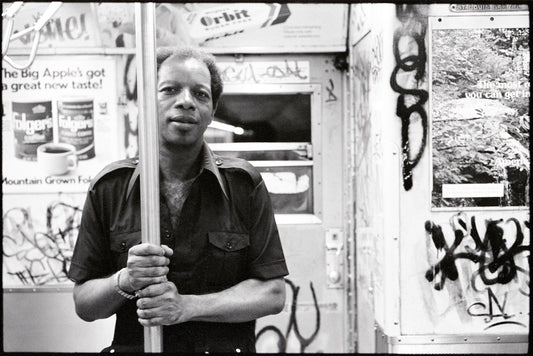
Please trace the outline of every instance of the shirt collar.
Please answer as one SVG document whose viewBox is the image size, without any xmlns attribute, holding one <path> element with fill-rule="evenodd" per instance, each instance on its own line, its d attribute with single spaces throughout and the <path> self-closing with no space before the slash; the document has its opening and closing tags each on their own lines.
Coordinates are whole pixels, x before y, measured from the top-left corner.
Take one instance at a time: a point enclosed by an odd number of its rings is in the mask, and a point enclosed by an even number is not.
<svg viewBox="0 0 533 356">
<path fill-rule="evenodd" d="M 205 169 L 211 172 L 215 176 L 224 195 L 228 200 L 229 198 L 225 184 L 218 167 L 218 166 L 222 165 L 222 159 L 216 156 L 209 147 L 205 141 L 204 142 L 201 153 L 201 169 L 200 173 Z M 127 198 L 131 192 L 136 181 L 140 174 L 140 166 L 141 165 L 137 164 L 128 185 L 127 194 Z"/>
<path fill-rule="evenodd" d="M 226 198 L 229 199 L 229 195 L 228 195 L 225 183 L 222 177 L 218 167 L 223 163 L 222 159 L 214 154 L 205 141 L 204 142 L 202 153 L 202 157 L 201 170 L 205 169 L 213 173 L 217 180 Z"/>
</svg>

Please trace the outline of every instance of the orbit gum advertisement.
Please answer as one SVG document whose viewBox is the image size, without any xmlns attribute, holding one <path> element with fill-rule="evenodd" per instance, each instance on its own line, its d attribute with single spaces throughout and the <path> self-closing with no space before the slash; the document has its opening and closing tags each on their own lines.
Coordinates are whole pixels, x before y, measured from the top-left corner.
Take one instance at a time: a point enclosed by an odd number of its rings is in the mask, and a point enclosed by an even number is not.
<svg viewBox="0 0 533 356">
<path fill-rule="evenodd" d="M 16 70 L 8 66 L 2 67 L 2 169 L 3 173 L 2 184 L 4 193 L 67 192 L 85 192 L 91 180 L 106 164 L 123 157 L 121 143 L 122 131 L 119 126 L 121 121 L 117 119 L 117 95 L 116 64 L 115 59 L 104 56 L 91 60 L 78 56 L 54 56 L 54 60 L 44 57 L 36 60 L 28 69 Z"/>
</svg>

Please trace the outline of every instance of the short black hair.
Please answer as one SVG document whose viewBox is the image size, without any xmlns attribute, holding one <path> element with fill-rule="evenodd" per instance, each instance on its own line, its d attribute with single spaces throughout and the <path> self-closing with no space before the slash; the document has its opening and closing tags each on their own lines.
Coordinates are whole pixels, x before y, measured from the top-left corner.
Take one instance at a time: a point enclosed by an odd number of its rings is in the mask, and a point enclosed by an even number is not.
<svg viewBox="0 0 533 356">
<path fill-rule="evenodd" d="M 198 48 L 192 47 L 160 47 L 156 49 L 157 73 L 161 66 L 169 57 L 176 56 L 181 59 L 187 59 L 192 58 L 204 63 L 207 67 L 210 73 L 211 79 L 211 87 L 213 107 L 214 105 L 215 107 L 223 91 L 223 84 L 219 70 L 216 64 L 215 57 L 211 54 L 204 51 Z"/>
</svg>

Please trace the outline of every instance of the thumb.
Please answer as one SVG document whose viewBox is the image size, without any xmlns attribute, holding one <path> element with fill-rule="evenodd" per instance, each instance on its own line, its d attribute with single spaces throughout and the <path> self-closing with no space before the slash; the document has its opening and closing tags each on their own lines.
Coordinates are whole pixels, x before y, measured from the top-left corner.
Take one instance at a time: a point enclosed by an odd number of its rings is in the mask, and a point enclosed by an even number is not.
<svg viewBox="0 0 533 356">
<path fill-rule="evenodd" d="M 173 250 L 169 247 L 166 245 L 161 245 L 162 249 L 163 247 L 164 252 L 164 256 L 169 257 L 173 255 Z"/>
</svg>

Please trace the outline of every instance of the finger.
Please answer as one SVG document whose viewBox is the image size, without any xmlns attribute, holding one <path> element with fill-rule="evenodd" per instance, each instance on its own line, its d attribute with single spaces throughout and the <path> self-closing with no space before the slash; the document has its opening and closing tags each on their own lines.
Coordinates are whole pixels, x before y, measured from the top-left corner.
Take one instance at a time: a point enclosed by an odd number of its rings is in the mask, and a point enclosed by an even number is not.
<svg viewBox="0 0 533 356">
<path fill-rule="evenodd" d="M 165 322 L 164 318 L 160 317 L 155 317 L 157 318 L 148 319 L 138 318 L 139 323 L 143 326 L 145 327 L 154 326 L 166 325 Z"/>
<path fill-rule="evenodd" d="M 149 325 L 170 325 L 175 323 L 174 316 L 173 317 L 174 312 L 169 309 L 168 304 L 161 302 L 160 306 L 148 309 L 137 309 L 137 313 L 139 321 L 145 323 Z"/>
<path fill-rule="evenodd" d="M 128 274 L 130 278 L 128 279 L 150 278 L 166 276 L 169 272 L 169 268 L 165 266 L 166 267 L 140 267 L 128 268 Z"/>
<path fill-rule="evenodd" d="M 144 256 L 136 255 L 129 255 L 128 258 L 127 263 L 129 267 L 135 267 L 133 266 L 144 267 L 169 266 L 170 259 L 166 257 L 153 255 Z"/>
<path fill-rule="evenodd" d="M 164 283 L 152 284 L 142 289 L 137 291 L 137 294 L 139 298 L 152 298 L 163 294 L 170 291 L 173 291 L 173 283 L 168 283 L 162 282 Z"/>
<path fill-rule="evenodd" d="M 156 312 L 160 309 L 164 307 L 168 302 L 168 298 L 160 294 L 159 296 L 140 298 L 136 301 L 136 304 L 139 316 L 144 318 L 148 318 L 156 316 Z M 143 313 L 140 312 L 143 311 Z"/>
<path fill-rule="evenodd" d="M 146 318 L 144 319 L 150 318 L 154 316 L 153 312 L 155 308 L 159 308 L 162 304 L 161 300 L 154 298 L 140 298 L 136 301 L 137 311 L 137 315 L 142 318 Z"/>
<path fill-rule="evenodd" d="M 130 254 L 142 256 L 154 255 L 159 256 L 164 256 L 165 252 L 163 248 L 159 245 L 157 245 L 149 243 L 141 243 L 143 244 L 136 245 L 130 248 L 129 253 Z"/>
<path fill-rule="evenodd" d="M 135 291 L 136 290 L 141 290 L 152 284 L 158 284 L 166 282 L 167 280 L 166 276 L 160 276 L 162 277 L 144 278 L 139 278 L 133 279 L 131 284 Z"/>
<path fill-rule="evenodd" d="M 152 319 L 160 317 L 164 317 L 168 316 L 168 310 L 161 305 L 157 305 L 159 306 L 153 308 L 137 309 L 137 314 L 139 318 L 144 319 Z"/>
<path fill-rule="evenodd" d="M 161 245 L 161 246 L 164 250 L 164 255 L 167 257 L 169 257 L 173 255 L 173 250 L 171 248 L 166 245 Z"/>
</svg>

